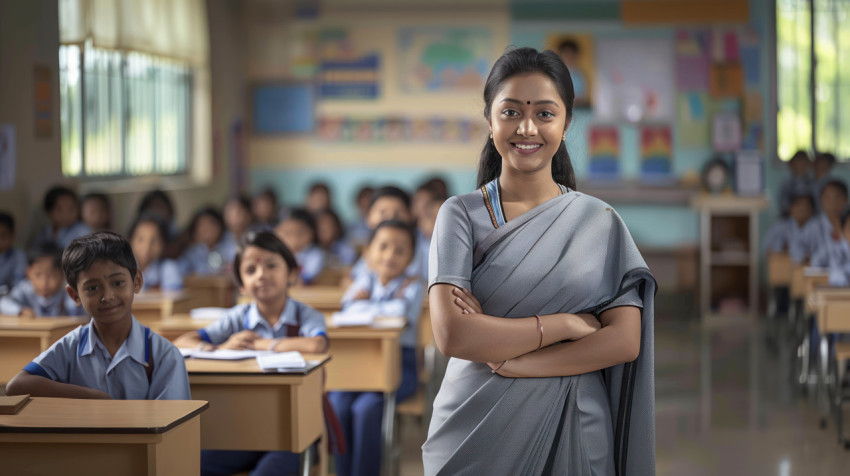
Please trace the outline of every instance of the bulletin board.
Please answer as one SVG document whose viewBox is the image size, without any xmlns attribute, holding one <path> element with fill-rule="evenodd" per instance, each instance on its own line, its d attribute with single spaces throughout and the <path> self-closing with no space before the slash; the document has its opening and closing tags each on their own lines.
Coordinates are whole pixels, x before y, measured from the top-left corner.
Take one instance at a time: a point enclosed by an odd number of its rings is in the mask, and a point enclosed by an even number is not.
<svg viewBox="0 0 850 476">
<path fill-rule="evenodd" d="M 310 83 L 268 83 L 256 85 L 252 90 L 251 96 L 253 132 L 257 134 L 298 134 L 311 133 L 315 128 L 315 87 Z"/>
</svg>

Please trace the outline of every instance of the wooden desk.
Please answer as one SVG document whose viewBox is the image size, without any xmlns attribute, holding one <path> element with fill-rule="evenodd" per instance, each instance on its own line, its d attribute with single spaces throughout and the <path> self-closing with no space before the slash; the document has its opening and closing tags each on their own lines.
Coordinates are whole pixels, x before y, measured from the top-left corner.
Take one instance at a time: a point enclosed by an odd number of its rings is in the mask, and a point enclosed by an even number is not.
<svg viewBox="0 0 850 476">
<path fill-rule="evenodd" d="M 792 265 L 791 281 L 789 291 L 790 297 L 792 300 L 805 298 L 805 285 L 804 272 L 805 266 L 801 265 Z"/>
<path fill-rule="evenodd" d="M 793 264 L 789 254 L 785 252 L 780 253 L 772 252 L 767 252 L 767 265 L 768 283 L 769 287 L 789 287 L 791 284 L 791 280 Z"/>
<path fill-rule="evenodd" d="M 211 408 L 201 423 L 201 449 L 237 450 L 290 451 L 302 454 L 302 470 L 309 469 L 312 454 L 311 447 L 324 433 L 324 418 L 322 406 L 322 369 L 330 357 L 326 356 L 306 356 L 319 362 L 298 373 L 265 373 L 260 370 L 255 360 L 225 361 L 187 359 L 186 363 L 193 397 L 209 400 Z"/>
<path fill-rule="evenodd" d="M 834 352 L 830 352 L 828 334 L 843 334 L 850 333 L 850 288 L 824 287 L 815 287 L 810 300 L 816 311 L 818 329 L 821 335 L 820 344 L 820 361 L 818 382 L 821 395 L 832 393 L 828 398 L 831 409 L 835 419 L 839 442 L 843 443 L 847 441 L 843 433 L 843 414 L 841 409 L 845 399 L 840 383 L 844 378 L 846 362 L 850 357 L 850 342 L 834 342 Z M 826 390 L 831 385 L 831 392 Z"/>
<path fill-rule="evenodd" d="M 331 311 L 339 311 L 341 308 L 341 301 L 346 289 L 338 286 L 326 286 L 317 285 L 315 286 L 299 286 L 290 288 L 289 293 L 290 297 L 322 312 Z"/>
<path fill-rule="evenodd" d="M 804 298 L 806 305 L 805 309 L 808 316 L 817 313 L 817 307 L 813 305 L 813 298 L 816 287 L 828 286 L 829 282 L 829 274 L 827 270 L 817 268 L 807 267 L 803 269 L 802 284 L 804 292 Z"/>
<path fill-rule="evenodd" d="M 50 347 L 53 343 L 78 326 L 87 322 L 89 318 L 65 317 L 56 317 L 26 318 L 7 316 L 0 316 L 0 384 L 5 384 L 27 364 L 42 352 Z"/>
<path fill-rule="evenodd" d="M 200 474 L 200 414 L 210 406 L 205 401 L 127 400 L 94 400 L 47 398 L 34 398 L 16 415 L 0 415 L 0 460 L 4 474 L 54 474 L 87 476 L 105 474 L 151 476 Z"/>
<path fill-rule="evenodd" d="M 138 321 L 147 326 L 151 326 L 156 322 L 180 313 L 188 313 L 192 307 L 192 300 L 190 294 L 185 291 L 168 292 L 154 291 L 146 291 L 134 296 L 133 309 L 133 315 Z"/>
<path fill-rule="evenodd" d="M 192 298 L 192 303 L 193 307 L 223 307 L 228 308 L 236 305 L 236 287 L 233 277 L 229 275 L 194 275 L 184 278 L 184 284 L 185 290 Z"/>
</svg>

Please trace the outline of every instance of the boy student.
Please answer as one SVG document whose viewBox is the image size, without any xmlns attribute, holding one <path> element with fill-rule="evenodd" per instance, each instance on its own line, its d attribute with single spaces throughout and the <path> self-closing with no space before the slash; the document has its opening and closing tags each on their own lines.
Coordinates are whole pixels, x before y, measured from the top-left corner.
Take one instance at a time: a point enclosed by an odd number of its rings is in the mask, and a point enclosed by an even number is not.
<svg viewBox="0 0 850 476">
<path fill-rule="evenodd" d="M 19 282 L 24 279 L 27 265 L 27 258 L 24 252 L 14 246 L 15 230 L 15 223 L 14 219 L 10 214 L 0 211 L 0 296 L 7 294 Z"/>
<path fill-rule="evenodd" d="M 66 187 L 56 186 L 48 190 L 44 198 L 43 206 L 50 223 L 35 237 L 35 245 L 50 242 L 57 244 L 62 250 L 74 239 L 88 234 L 93 231 L 80 220 L 80 204 L 76 193 Z"/>
<path fill-rule="evenodd" d="M 132 314 L 133 297 L 141 290 L 143 279 L 129 244 L 122 236 L 109 232 L 98 232 L 75 240 L 66 249 L 62 257 L 62 267 L 67 283 L 66 292 L 91 315 L 92 319 L 88 324 L 73 330 L 28 364 L 8 384 L 6 390 L 9 395 L 28 394 L 35 396 L 74 398 L 133 399 L 190 399 L 188 378 L 183 358 L 175 346 L 136 321 Z"/>
<path fill-rule="evenodd" d="M 82 311 L 72 298 L 68 296 L 64 289 L 64 281 L 61 269 L 61 262 L 62 250 L 50 242 L 34 246 L 27 254 L 26 278 L 15 285 L 10 294 L 0 298 L 0 314 L 6 315 L 34 317 L 53 316 L 72 316 L 79 315 Z"/>
<path fill-rule="evenodd" d="M 793 261 L 797 263 L 802 263 L 812 257 L 818 249 L 827 247 L 839 241 L 841 236 L 840 232 L 841 228 L 840 219 L 848 203 L 848 190 L 843 181 L 833 179 L 827 182 L 820 192 L 821 212 L 807 223 L 798 237 L 789 243 L 789 253 Z"/>
<path fill-rule="evenodd" d="M 791 202 L 791 198 L 795 191 L 804 188 L 818 194 L 814 189 L 814 183 L 810 175 L 811 161 L 809 155 L 806 151 L 798 150 L 787 163 L 791 174 L 782 184 L 779 191 L 778 202 L 780 210 L 780 216 L 784 218 L 787 217 Z M 815 201 L 817 206 L 818 199 L 816 196 Z"/>
<path fill-rule="evenodd" d="M 832 153 L 824 152 L 818 152 L 815 155 L 812 167 L 814 173 L 813 192 L 813 196 L 815 200 L 816 210 L 820 210 L 820 194 L 825 184 L 831 180 L 835 179 L 831 172 L 836 162 L 836 158 Z"/>
<path fill-rule="evenodd" d="M 797 240 L 801 234 L 804 227 L 814 214 L 814 200 L 810 191 L 804 187 L 796 191 L 791 199 L 789 213 L 789 217 L 774 224 L 767 232 L 764 239 L 764 246 L 767 253 L 776 253 L 787 252 L 791 243 Z"/>
<path fill-rule="evenodd" d="M 846 210 L 841 217 L 842 237 L 840 241 L 826 250 L 816 252 L 812 259 L 812 266 L 828 267 L 829 271 L 829 284 L 833 286 L 838 286 L 845 287 L 850 286 L 850 210 Z"/>
</svg>

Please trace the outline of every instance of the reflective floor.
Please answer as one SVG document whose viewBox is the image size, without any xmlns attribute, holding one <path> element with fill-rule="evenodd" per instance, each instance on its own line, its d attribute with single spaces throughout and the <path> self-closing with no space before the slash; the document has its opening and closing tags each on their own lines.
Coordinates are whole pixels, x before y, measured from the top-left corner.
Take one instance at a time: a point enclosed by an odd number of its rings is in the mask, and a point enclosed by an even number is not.
<svg viewBox="0 0 850 476">
<path fill-rule="evenodd" d="M 662 311 L 656 318 L 656 419 L 657 469 L 659 475 L 806 475 L 850 475 L 850 453 L 838 444 L 835 426 L 831 420 L 821 429 L 822 417 L 813 391 L 805 392 L 792 383 L 793 351 L 784 322 L 772 323 L 762 320 L 749 324 L 745 321 L 725 318 L 705 324 L 697 318 L 678 318 Z M 420 446 L 425 437 L 414 419 L 401 421 L 402 449 L 401 475 L 422 475 Z M 845 432 L 850 434 L 850 403 L 845 408 Z"/>
</svg>

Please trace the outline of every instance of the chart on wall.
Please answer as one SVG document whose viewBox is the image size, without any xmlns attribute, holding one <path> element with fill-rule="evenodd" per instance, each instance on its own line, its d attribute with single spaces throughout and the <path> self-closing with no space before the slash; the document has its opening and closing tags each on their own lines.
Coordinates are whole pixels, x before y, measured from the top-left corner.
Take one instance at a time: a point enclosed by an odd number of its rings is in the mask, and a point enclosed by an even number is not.
<svg viewBox="0 0 850 476">
<path fill-rule="evenodd" d="M 598 39 L 596 45 L 597 75 L 597 85 L 593 96 L 594 108 L 597 118 L 604 121 L 626 121 L 635 123 L 646 121 L 672 121 L 675 115 L 674 98 L 675 84 L 673 41 L 667 38 L 654 39 Z"/>
<path fill-rule="evenodd" d="M 489 70 L 492 59 L 492 35 L 490 30 L 485 28 L 434 28 L 411 27 L 401 29 L 398 34 L 399 54 L 399 74 L 401 90 L 409 93 L 481 90 Z"/>
</svg>

